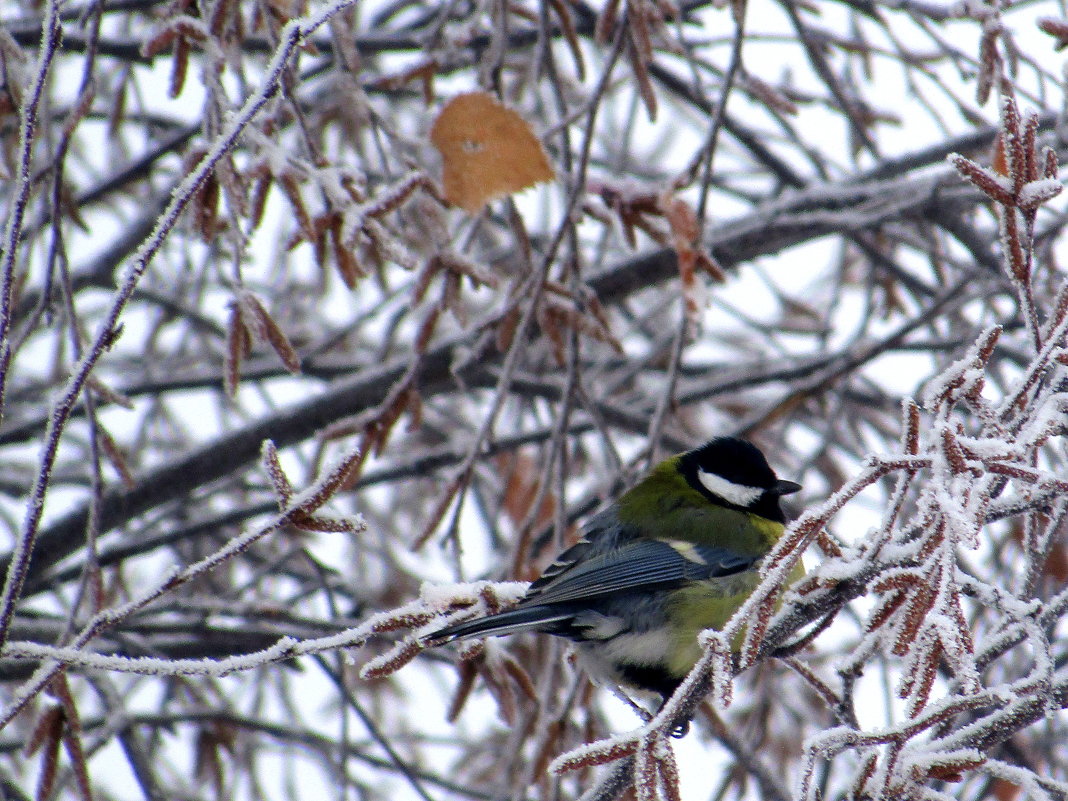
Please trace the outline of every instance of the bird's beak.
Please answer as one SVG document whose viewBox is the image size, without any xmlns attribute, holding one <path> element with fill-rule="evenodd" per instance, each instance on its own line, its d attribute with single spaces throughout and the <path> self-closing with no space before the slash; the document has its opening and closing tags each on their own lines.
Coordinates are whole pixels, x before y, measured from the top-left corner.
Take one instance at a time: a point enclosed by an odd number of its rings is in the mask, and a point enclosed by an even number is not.
<svg viewBox="0 0 1068 801">
<path fill-rule="evenodd" d="M 796 493 L 802 489 L 802 485 L 792 481 L 784 480 L 779 480 L 775 486 L 770 490 L 776 495 L 781 496 Z"/>
</svg>

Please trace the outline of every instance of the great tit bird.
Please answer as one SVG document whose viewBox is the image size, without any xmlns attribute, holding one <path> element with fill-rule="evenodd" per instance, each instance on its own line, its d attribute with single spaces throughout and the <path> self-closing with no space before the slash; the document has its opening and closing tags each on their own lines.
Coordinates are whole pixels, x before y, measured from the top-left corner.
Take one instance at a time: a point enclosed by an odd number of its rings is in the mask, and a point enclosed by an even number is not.
<svg viewBox="0 0 1068 801">
<path fill-rule="evenodd" d="M 509 610 L 445 627 L 425 638 L 432 645 L 473 637 L 535 631 L 572 639 L 592 677 L 656 693 L 666 702 L 700 657 L 697 634 L 707 628 L 720 629 L 759 583 L 758 563 L 779 539 L 786 523 L 779 498 L 802 489 L 798 483 L 778 479 L 761 452 L 749 442 L 724 436 L 662 462 L 608 508 L 589 519 L 582 539 L 566 550 L 535 580 L 519 603 Z M 791 580 L 799 579 L 802 569 L 799 564 Z"/>
</svg>

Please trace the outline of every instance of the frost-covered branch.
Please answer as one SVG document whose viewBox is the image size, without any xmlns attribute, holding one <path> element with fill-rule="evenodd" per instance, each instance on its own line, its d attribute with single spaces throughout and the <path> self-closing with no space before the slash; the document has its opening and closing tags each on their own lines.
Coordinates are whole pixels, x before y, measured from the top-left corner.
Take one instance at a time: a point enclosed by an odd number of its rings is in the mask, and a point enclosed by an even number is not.
<svg viewBox="0 0 1068 801">
<path fill-rule="evenodd" d="M 262 799 L 360 795 L 546 799 L 689 796 L 796 797 L 806 774 L 825 796 L 1055 797 L 1065 781 L 1062 715 L 1036 702 L 1061 703 L 1068 569 L 1065 437 L 1068 294 L 1058 262 L 1067 219 L 1058 170 L 1067 20 L 1055 3 L 830 2 L 807 5 L 615 2 L 184 3 L 129 0 L 6 9 L 0 30 L 0 206 L 2 213 L 0 562 L 6 571 L 0 625 L 19 657 L 0 659 L 1 753 L 31 746 L 0 764 L 0 780 L 53 799 L 142 794 Z M 708 655 L 683 692 L 657 718 L 594 689 L 557 639 L 522 636 L 426 652 L 417 637 L 449 620 L 506 606 L 577 534 L 579 525 L 661 458 L 721 433 L 751 437 L 782 476 L 801 483 L 788 536 L 765 564 L 766 580 L 729 628 L 745 645 L 734 655 L 730 635 L 708 635 Z M 479 90 L 525 135 L 494 141 L 480 118 L 461 120 L 448 149 L 434 145 L 439 112 L 457 93 Z M 455 207 L 445 174 L 482 186 L 527 170 L 520 139 L 538 153 L 539 188 Z M 780 580 L 803 549 L 809 577 L 783 593 Z M 672 748 L 675 717 L 695 713 L 685 749 Z"/>
</svg>

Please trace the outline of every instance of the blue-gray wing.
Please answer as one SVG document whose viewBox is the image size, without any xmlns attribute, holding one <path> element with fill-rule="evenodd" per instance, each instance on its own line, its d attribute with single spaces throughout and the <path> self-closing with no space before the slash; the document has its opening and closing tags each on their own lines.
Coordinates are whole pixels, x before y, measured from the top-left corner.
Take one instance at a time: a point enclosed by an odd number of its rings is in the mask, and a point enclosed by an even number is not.
<svg viewBox="0 0 1068 801">
<path fill-rule="evenodd" d="M 520 604 L 556 604 L 637 590 L 647 590 L 677 586 L 687 582 L 731 575 L 750 569 L 759 557 L 740 554 L 725 547 L 645 539 L 638 539 L 594 556 L 586 555 L 584 559 L 559 571 L 550 581 L 535 585 Z"/>
<path fill-rule="evenodd" d="M 592 601 L 618 593 L 650 591 L 675 587 L 690 582 L 731 575 L 751 568 L 759 557 L 740 554 L 727 548 L 681 542 L 672 543 L 646 539 L 633 539 L 603 552 L 591 555 L 596 547 L 588 541 L 583 541 L 562 554 L 560 559 L 538 581 L 534 582 L 524 599 L 513 609 L 446 627 L 428 636 L 427 641 L 433 644 L 470 637 L 509 634 L 529 630 L 543 631 L 570 636 L 570 624 L 577 609 Z"/>
</svg>

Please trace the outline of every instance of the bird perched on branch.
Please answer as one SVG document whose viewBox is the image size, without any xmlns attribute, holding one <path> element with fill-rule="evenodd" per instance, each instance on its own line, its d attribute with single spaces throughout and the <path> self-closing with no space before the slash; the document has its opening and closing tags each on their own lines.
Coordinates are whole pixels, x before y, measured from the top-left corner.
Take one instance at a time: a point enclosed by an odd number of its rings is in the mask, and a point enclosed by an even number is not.
<svg viewBox="0 0 1068 801">
<path fill-rule="evenodd" d="M 582 539 L 562 553 L 531 586 L 517 605 L 505 611 L 447 626 L 425 638 L 431 646 L 472 637 L 535 631 L 572 639 L 592 676 L 669 698 L 702 654 L 696 636 L 706 628 L 720 629 L 757 586 L 759 562 L 783 534 L 785 518 L 779 498 L 802 489 L 798 483 L 778 479 L 761 452 L 746 440 L 724 437 L 663 461 L 612 505 L 587 521 Z M 800 564 L 791 580 L 800 578 Z"/>
</svg>

